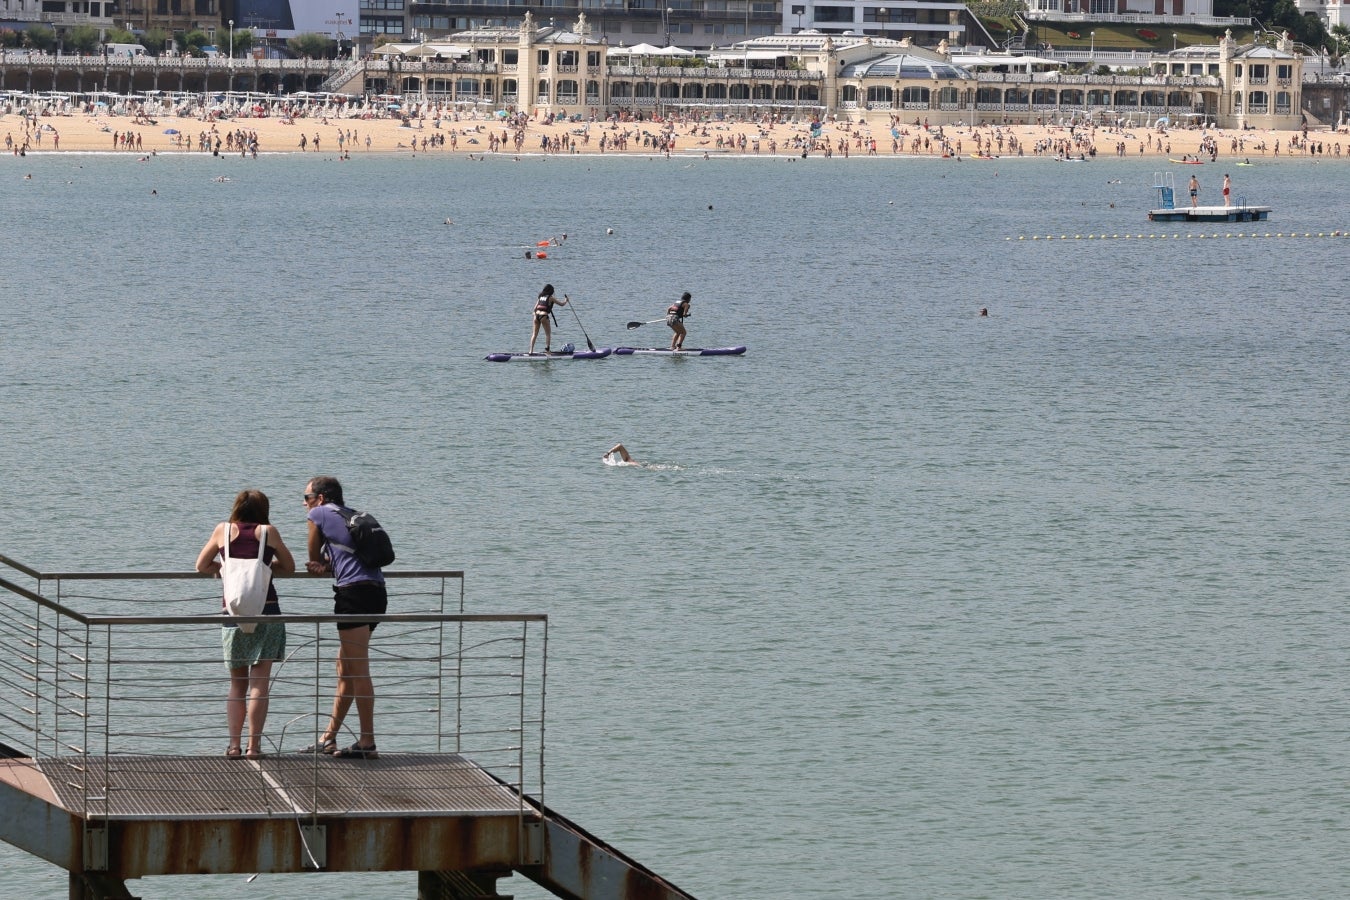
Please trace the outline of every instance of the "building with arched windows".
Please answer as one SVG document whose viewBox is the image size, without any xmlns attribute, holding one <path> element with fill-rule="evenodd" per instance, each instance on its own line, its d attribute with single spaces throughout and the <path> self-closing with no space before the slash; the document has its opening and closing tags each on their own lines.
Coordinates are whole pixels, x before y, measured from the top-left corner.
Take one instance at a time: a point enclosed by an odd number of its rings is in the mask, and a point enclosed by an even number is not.
<svg viewBox="0 0 1350 900">
<path fill-rule="evenodd" d="M 1297 128 L 1300 122 L 1302 62 L 1287 36 L 1275 44 L 1237 45 L 1229 32 L 1214 47 L 1193 47 L 1160 56 L 1148 68 L 1128 74 L 1065 74 L 1059 70 L 1036 72 L 1026 57 L 985 54 L 978 69 L 954 60 L 945 40 L 934 49 L 870 35 L 778 34 L 747 40 L 701 56 L 668 47 L 614 47 L 593 37 L 583 13 L 573 27 L 537 26 L 528 14 L 517 28 L 485 28 L 453 35 L 441 41 L 387 45 L 357 76 L 365 78 L 358 90 L 517 109 L 540 115 L 602 117 L 616 113 L 645 117 L 673 115 L 696 118 L 770 115 L 785 119 L 836 118 L 880 124 L 920 120 L 932 125 L 1087 121 L 1142 126 L 1161 120 L 1211 122 L 1222 127 Z"/>
</svg>

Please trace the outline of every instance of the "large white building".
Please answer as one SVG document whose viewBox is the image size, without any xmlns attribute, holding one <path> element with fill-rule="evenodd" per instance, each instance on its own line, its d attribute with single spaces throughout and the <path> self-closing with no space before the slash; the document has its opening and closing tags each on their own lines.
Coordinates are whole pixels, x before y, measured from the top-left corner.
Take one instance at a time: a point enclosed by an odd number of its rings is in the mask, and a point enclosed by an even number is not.
<svg viewBox="0 0 1350 900">
<path fill-rule="evenodd" d="M 1321 19 L 1329 30 L 1337 25 L 1345 25 L 1350 26 L 1350 5 L 1342 0 L 1297 0 L 1296 5 L 1299 12 L 1304 15 L 1313 15 Z"/>
<path fill-rule="evenodd" d="M 981 28 L 964 3 L 939 0 L 823 0 L 785 0 L 782 8 L 784 33 L 810 32 L 819 34 L 869 36 L 909 41 L 918 46 L 935 47 L 944 41 L 952 45 L 993 43 L 987 34 L 972 35 L 970 30 Z"/>
</svg>

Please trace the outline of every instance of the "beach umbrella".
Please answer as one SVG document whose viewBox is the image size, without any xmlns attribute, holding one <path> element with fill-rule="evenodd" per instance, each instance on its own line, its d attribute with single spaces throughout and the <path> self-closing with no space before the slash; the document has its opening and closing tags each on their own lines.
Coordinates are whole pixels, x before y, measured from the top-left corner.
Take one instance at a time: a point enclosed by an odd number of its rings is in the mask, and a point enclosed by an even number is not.
<svg viewBox="0 0 1350 900">
<path fill-rule="evenodd" d="M 170 129 L 165 129 L 164 134 L 174 135 L 175 134 L 180 134 L 179 130 L 172 128 L 168 128 Z"/>
</svg>

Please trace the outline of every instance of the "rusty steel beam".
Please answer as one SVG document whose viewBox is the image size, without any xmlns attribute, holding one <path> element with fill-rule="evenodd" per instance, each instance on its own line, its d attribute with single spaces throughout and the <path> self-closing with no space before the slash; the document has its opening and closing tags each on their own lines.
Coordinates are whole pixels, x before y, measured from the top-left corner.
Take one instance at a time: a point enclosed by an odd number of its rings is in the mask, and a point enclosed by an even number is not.
<svg viewBox="0 0 1350 900">
<path fill-rule="evenodd" d="M 140 900 L 136 895 L 131 894 L 123 881 L 100 873 L 77 873 L 73 872 L 68 875 L 69 889 L 68 896 L 70 900 Z"/>
<path fill-rule="evenodd" d="M 519 819 L 514 816 L 411 816 L 399 817 L 344 817 L 188 820 L 137 820 L 108 822 L 109 872 L 121 878 L 182 874 L 277 873 L 313 871 L 312 858 L 317 858 L 323 871 L 450 871 L 512 868 L 520 859 Z M 320 825 L 308 831 L 323 841 L 322 846 L 305 847 L 301 825 Z"/>
<path fill-rule="evenodd" d="M 418 883 L 417 900 L 512 900 L 511 896 L 499 894 L 496 889 L 496 880 L 511 875 L 507 869 L 481 872 L 423 871 L 418 873 Z"/>
<path fill-rule="evenodd" d="M 83 824 L 79 818 L 56 803 L 55 797 L 45 785 L 45 780 L 22 760 L 6 764 L 0 775 L 0 840 L 69 871 L 82 868 Z"/>
<path fill-rule="evenodd" d="M 521 874 L 558 896 L 572 900 L 696 900 L 692 896 L 554 811 L 544 809 L 543 837 L 543 864 L 516 867 Z"/>
</svg>

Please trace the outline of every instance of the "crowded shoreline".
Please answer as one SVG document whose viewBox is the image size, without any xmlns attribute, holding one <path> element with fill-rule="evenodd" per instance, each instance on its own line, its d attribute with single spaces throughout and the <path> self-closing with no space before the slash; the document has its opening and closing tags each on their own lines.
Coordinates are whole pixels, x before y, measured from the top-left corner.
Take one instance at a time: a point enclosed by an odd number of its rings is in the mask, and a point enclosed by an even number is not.
<svg viewBox="0 0 1350 900">
<path fill-rule="evenodd" d="M 0 117 L 6 156 L 59 152 L 118 152 L 146 160 L 165 153 L 232 154 L 320 153 L 343 158 L 363 154 L 537 155 L 610 154 L 693 158 L 727 156 L 850 158 L 854 157 L 1051 158 L 1086 160 L 1144 158 L 1209 162 L 1350 156 L 1350 135 L 1328 130 L 1296 132 L 1132 124 L 1112 126 L 1081 124 L 999 124 L 927 126 L 920 120 L 905 122 L 893 115 L 890 123 L 837 121 L 621 119 L 582 122 L 517 115 L 504 119 L 485 112 L 466 113 L 430 106 L 395 115 L 353 115 L 351 110 L 290 105 L 251 114 L 239 110 L 148 111 L 126 102 L 113 105 L 28 108 L 6 107 Z"/>
</svg>

